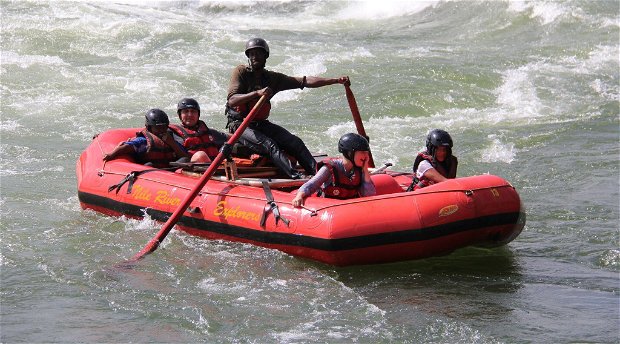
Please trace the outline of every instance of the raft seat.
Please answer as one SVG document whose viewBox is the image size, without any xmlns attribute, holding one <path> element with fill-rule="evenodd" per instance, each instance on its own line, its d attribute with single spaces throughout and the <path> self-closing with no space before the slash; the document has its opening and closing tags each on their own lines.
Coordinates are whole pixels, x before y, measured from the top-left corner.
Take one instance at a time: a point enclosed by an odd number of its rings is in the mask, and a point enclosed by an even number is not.
<svg viewBox="0 0 620 344">
<path fill-rule="evenodd" d="M 371 179 L 375 187 L 378 196 L 379 195 L 398 193 L 405 191 L 401 186 L 391 175 L 385 174 L 378 174 L 374 175 L 371 175 Z"/>
</svg>

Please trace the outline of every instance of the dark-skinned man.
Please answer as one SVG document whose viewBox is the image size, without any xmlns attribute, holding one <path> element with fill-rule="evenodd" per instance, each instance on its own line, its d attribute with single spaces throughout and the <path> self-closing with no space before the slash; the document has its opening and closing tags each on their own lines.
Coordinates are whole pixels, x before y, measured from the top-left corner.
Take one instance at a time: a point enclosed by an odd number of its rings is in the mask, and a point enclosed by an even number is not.
<svg viewBox="0 0 620 344">
<path fill-rule="evenodd" d="M 349 82 L 347 75 L 337 78 L 327 78 L 312 76 L 294 77 L 264 69 L 270 52 L 267 42 L 261 38 L 252 38 L 246 42 L 245 54 L 248 59 L 248 65 L 239 65 L 233 70 L 228 90 L 226 113 L 228 118 L 227 128 L 233 134 L 260 98 L 265 94 L 268 100 L 278 92 L 291 89 L 316 88 L 336 84 L 343 84 Z M 304 169 L 306 175 L 312 175 L 316 173 L 316 163 L 312 155 L 301 139 L 282 127 L 269 121 L 271 103 L 267 101 L 241 136 L 239 142 L 256 152 L 271 159 L 276 166 L 285 174 L 294 179 L 304 178 L 302 174 L 297 171 L 289 159 L 287 153 L 294 157 Z"/>
</svg>

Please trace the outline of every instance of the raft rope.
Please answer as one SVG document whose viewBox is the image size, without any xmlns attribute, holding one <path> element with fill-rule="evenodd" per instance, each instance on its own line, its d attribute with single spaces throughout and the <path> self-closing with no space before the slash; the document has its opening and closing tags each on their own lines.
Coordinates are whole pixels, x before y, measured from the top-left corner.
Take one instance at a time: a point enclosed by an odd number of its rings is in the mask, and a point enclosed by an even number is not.
<svg viewBox="0 0 620 344">
<path fill-rule="evenodd" d="M 177 167 L 171 167 L 167 168 L 156 168 L 137 171 L 133 171 L 128 174 L 117 184 L 113 185 L 108 188 L 108 192 L 115 190 L 117 195 L 121 188 L 125 183 L 129 182 L 126 193 L 129 194 L 131 193 L 133 185 L 138 176 L 145 173 L 156 171 L 166 170 L 171 171 L 178 169 Z"/>
<path fill-rule="evenodd" d="M 274 214 L 276 226 L 280 219 L 288 228 L 290 221 L 280 215 L 279 209 L 275 201 L 268 182 L 266 181 L 262 181 L 262 185 L 267 199 L 267 204 L 269 207 L 265 207 L 260 221 L 260 226 L 263 227 L 265 226 L 269 210 Z"/>
</svg>

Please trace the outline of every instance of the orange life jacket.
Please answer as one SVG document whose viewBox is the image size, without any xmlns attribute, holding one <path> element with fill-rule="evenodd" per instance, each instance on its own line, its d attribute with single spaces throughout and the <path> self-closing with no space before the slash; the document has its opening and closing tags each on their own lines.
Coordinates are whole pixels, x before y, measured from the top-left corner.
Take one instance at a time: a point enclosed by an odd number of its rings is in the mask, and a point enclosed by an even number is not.
<svg viewBox="0 0 620 344">
<path fill-rule="evenodd" d="M 347 199 L 354 198 L 359 196 L 359 188 L 362 182 L 362 174 L 360 168 L 354 167 L 353 176 L 349 178 L 337 168 L 335 166 L 335 159 L 325 159 L 317 164 L 317 170 L 324 166 L 328 168 L 332 177 L 332 183 L 322 189 L 323 196 L 328 198 Z"/>
<path fill-rule="evenodd" d="M 154 167 L 166 167 L 170 161 L 176 160 L 176 155 L 172 147 L 168 146 L 164 141 L 157 136 L 153 134 L 145 129 L 140 132 L 136 133 L 136 136 L 144 137 L 147 141 L 147 149 L 144 155 L 139 158 L 140 163 L 144 163 L 151 162 Z"/>
<path fill-rule="evenodd" d="M 170 124 L 169 128 L 184 140 L 183 145 L 192 155 L 198 151 L 204 151 L 212 160 L 216 157 L 219 151 L 219 147 L 214 143 L 214 139 L 207 126 L 203 121 L 199 120 L 195 130 L 181 126 Z"/>
</svg>

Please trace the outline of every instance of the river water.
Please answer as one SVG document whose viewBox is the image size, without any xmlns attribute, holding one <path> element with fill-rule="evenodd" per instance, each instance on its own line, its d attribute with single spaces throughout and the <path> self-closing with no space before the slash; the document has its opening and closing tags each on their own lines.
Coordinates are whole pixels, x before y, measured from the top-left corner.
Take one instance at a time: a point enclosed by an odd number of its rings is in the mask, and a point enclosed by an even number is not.
<svg viewBox="0 0 620 344">
<path fill-rule="evenodd" d="M 458 2 L 331 1 L 233 2 L 185 1 L 42 2 L 1 0 L 0 92 L 1 266 L 0 342 L 29 342 L 392 343 L 551 343 L 585 342 L 618 343 L 620 339 L 620 253 L 619 242 L 620 92 L 619 51 L 620 7 L 618 1 Z M 244 244 L 205 240 L 172 231 L 161 247 L 131 270 L 114 267 L 140 250 L 159 228 L 158 223 L 109 217 L 79 209 L 74 163 L 95 133 L 118 127 L 141 127 L 146 109 L 159 106 L 174 117 L 176 101 L 193 96 L 202 104 L 202 118 L 212 127 L 223 128 L 226 91 L 232 67 L 245 62 L 244 41 L 255 36 L 266 38 L 272 50 L 266 67 L 292 75 L 349 76 L 377 163 L 392 162 L 397 170 L 409 170 L 429 128 L 446 128 L 454 138 L 460 176 L 489 173 L 508 179 L 520 193 L 529 217 L 523 233 L 509 245 L 495 249 L 465 249 L 443 257 L 384 265 L 337 268 Z M 302 137 L 311 150 L 335 154 L 338 136 L 355 130 L 342 86 L 282 92 L 273 99 L 272 120 Z"/>
</svg>

